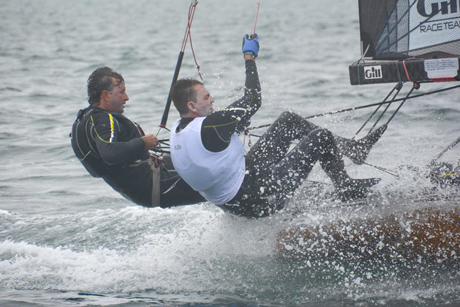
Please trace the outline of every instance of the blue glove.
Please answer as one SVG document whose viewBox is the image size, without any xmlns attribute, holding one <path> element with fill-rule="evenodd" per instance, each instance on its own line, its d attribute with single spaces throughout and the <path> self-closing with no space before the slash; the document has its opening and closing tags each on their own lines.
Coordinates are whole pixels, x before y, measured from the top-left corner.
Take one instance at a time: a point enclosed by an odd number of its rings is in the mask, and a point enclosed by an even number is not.
<svg viewBox="0 0 460 307">
<path fill-rule="evenodd" d="M 255 58 L 258 56 L 259 48 L 258 34 L 250 35 L 246 34 L 243 39 L 243 43 L 242 50 L 244 55 L 249 54 L 253 56 Z"/>
</svg>

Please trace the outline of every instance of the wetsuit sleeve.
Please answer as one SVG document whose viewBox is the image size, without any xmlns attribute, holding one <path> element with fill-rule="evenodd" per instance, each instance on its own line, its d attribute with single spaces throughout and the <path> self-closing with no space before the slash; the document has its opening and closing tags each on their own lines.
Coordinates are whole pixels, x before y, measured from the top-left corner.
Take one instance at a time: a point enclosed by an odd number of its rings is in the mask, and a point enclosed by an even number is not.
<svg viewBox="0 0 460 307">
<path fill-rule="evenodd" d="M 228 145 L 233 134 L 247 124 L 249 120 L 257 111 L 261 105 L 261 90 L 255 61 L 250 60 L 246 60 L 246 77 L 244 95 L 242 98 L 234 102 L 229 106 L 223 110 L 217 111 L 207 117 L 203 122 L 201 134 L 203 143 L 206 149 L 215 152 L 224 150 Z"/>
<path fill-rule="evenodd" d="M 141 138 L 134 138 L 126 142 L 120 141 L 121 134 L 123 132 L 117 119 L 109 113 L 93 114 L 90 119 L 93 124 L 93 128 L 91 132 L 91 136 L 94 140 L 98 151 L 102 159 L 109 165 L 120 164 L 130 164 L 142 158 L 145 148 L 145 144 Z"/>
</svg>

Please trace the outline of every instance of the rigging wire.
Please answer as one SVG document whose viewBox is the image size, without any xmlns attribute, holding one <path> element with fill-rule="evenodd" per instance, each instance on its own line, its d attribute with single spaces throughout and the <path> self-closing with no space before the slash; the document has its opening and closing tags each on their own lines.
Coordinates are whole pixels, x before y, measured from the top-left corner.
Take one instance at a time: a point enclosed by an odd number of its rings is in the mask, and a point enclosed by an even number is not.
<svg viewBox="0 0 460 307">
<path fill-rule="evenodd" d="M 364 162 L 363 164 L 369 166 L 370 166 L 380 171 L 384 172 L 398 178 L 401 177 L 393 172 L 395 171 L 393 171 L 383 167 L 367 163 L 368 162 Z"/>
<path fill-rule="evenodd" d="M 387 111 L 391 104 L 392 103 L 388 104 L 380 116 L 374 124 L 372 128 L 371 127 L 371 131 L 375 128 L 376 124 L 380 121 L 383 116 Z M 403 84 L 404 83 L 400 82 L 395 86 L 395 88 L 397 91 L 393 97 L 392 101 L 393 100 L 397 99 L 396 98 L 403 86 Z"/>
<path fill-rule="evenodd" d="M 410 91 L 409 92 L 395 111 L 387 122 L 386 124 L 388 125 L 400 109 L 410 96 L 414 89 L 417 89 L 417 91 L 420 87 L 419 83 L 415 82 L 414 83 L 414 84 Z"/>
<path fill-rule="evenodd" d="M 375 103 L 362 106 L 355 107 L 339 110 L 333 111 L 311 116 L 305 117 L 306 119 L 310 119 L 319 117 L 327 115 L 331 115 L 339 113 L 347 112 L 370 107 L 386 104 L 390 104 L 394 102 L 397 102 L 409 99 L 413 99 L 416 98 L 430 95 L 450 90 L 457 88 L 460 88 L 460 85 L 455 85 L 457 86 L 454 86 L 421 94 L 415 95 L 408 97 L 396 99 L 391 100 L 391 101 Z"/>
<path fill-rule="evenodd" d="M 319 117 L 327 115 L 341 113 L 360 109 L 369 107 L 378 106 L 378 107 L 367 120 L 358 131 L 353 138 L 353 140 L 356 136 L 364 127 L 376 113 L 382 105 L 387 104 L 386 108 L 380 116 L 373 125 L 368 133 L 371 133 L 372 131 L 388 109 L 390 105 L 394 102 L 401 101 L 401 103 L 398 107 L 393 113 L 390 118 L 385 125 L 388 125 L 401 108 L 405 102 L 409 99 L 425 96 L 458 88 L 460 87 L 460 85 L 450 87 L 417 95 L 410 96 L 415 89 L 420 89 L 420 84 L 414 81 L 413 86 L 407 95 L 403 98 L 396 99 L 397 96 L 402 88 L 403 85 L 400 81 L 390 92 L 385 98 L 382 102 L 378 103 L 371 104 L 363 106 L 328 112 L 320 114 L 307 117 L 303 117 L 306 119 Z M 384 172 L 398 178 L 400 177 L 393 171 L 386 168 L 374 165 L 364 162 L 364 164 L 372 167 L 380 171 Z M 446 152 L 455 146 L 460 143 L 460 137 L 455 142 L 450 145 L 434 159 L 432 163 L 433 163 Z M 256 127 L 252 127 L 247 130 L 252 130 L 256 129 L 270 126 L 270 124 Z M 391 100 L 387 102 L 387 100 L 396 89 L 396 92 Z M 248 134 L 254 136 L 258 136 L 254 134 Z"/>
<path fill-rule="evenodd" d="M 390 92 L 385 98 L 382 102 L 386 102 L 393 92 L 396 90 L 396 92 L 392 100 L 394 100 L 399 93 L 402 88 L 403 85 L 400 81 Z M 382 106 L 383 105 L 379 105 L 376 109 L 357 131 L 355 135 L 352 139 L 356 139 L 355 138 L 362 130 L 379 110 Z M 391 104 L 390 102 L 385 109 L 368 132 L 369 135 L 373 130 L 377 124 L 386 112 Z"/>
<path fill-rule="evenodd" d="M 394 102 L 397 102 L 410 99 L 414 99 L 420 97 L 426 96 L 450 90 L 457 88 L 460 88 L 460 85 L 455 85 L 457 86 L 454 86 L 438 90 L 420 94 L 408 97 L 390 100 L 391 101 L 384 101 L 361 106 L 353 107 L 339 110 L 331 111 L 319 114 L 303 117 L 306 119 L 312 119 L 324 116 L 337 114 L 356 110 L 372 107 L 381 105 L 390 104 Z M 266 125 L 262 125 L 255 127 L 251 127 L 247 129 L 251 130 L 268 127 L 271 124 L 264 124 Z"/>
<path fill-rule="evenodd" d="M 409 92 L 398 107 L 393 113 L 385 125 L 388 126 L 388 125 L 394 117 L 399 111 L 403 105 L 405 103 L 412 93 L 414 89 L 418 89 L 420 88 L 420 84 L 416 82 L 414 82 L 413 86 Z M 397 90 L 392 100 L 394 102 L 396 97 L 399 93 L 402 87 L 402 83 L 398 83 L 392 90 L 384 100 L 384 103 L 395 89 L 396 90 Z M 372 132 L 372 131 L 387 111 L 391 103 L 388 103 L 385 109 L 369 131 L 368 134 Z M 355 137 L 362 129 L 367 123 L 370 120 L 367 120 L 363 126 L 358 131 L 353 138 L 354 139 Z M 382 105 L 379 105 L 378 109 L 370 116 L 372 117 L 376 112 Z"/>
<path fill-rule="evenodd" d="M 447 152 L 460 143 L 460 137 L 459 137 L 452 143 L 447 147 L 440 153 L 431 161 L 431 165 L 433 165 L 438 160 Z"/>
</svg>

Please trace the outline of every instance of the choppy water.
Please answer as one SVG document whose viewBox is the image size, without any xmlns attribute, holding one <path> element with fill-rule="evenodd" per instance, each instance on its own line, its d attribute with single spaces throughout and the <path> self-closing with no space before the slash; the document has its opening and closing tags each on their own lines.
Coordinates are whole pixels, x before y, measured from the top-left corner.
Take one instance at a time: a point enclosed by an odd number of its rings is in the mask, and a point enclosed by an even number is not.
<svg viewBox="0 0 460 307">
<path fill-rule="evenodd" d="M 416 306 L 460 303 L 460 266 L 458 262 L 431 262 L 397 258 L 392 261 L 377 259 L 312 257 L 292 260 L 281 258 L 276 249 L 276 235 L 282 230 L 295 223 L 324 223 L 337 220 L 353 223 L 354 216 L 363 214 L 366 209 L 346 208 L 317 207 L 316 202 L 301 195 L 290 206 L 288 212 L 257 221 L 231 217 L 207 203 L 175 209 L 143 209 L 125 200 L 100 180 L 91 178 L 73 155 L 68 135 L 77 110 L 86 106 L 86 79 L 93 70 L 103 64 L 123 73 L 131 99 L 124 113 L 140 124 L 146 132 L 157 132 L 187 20 L 188 1 L 112 1 L 0 0 L 0 95 L 2 102 L 0 116 L 0 305 L 59 306 L 113 305 L 140 306 L 161 304 L 353 306 L 371 305 Z M 357 3 L 350 1 L 284 1 L 262 0 L 257 31 L 260 35 L 261 49 L 258 65 L 263 88 L 264 105 L 253 121 L 253 125 L 268 123 L 284 110 L 293 110 L 305 116 L 380 101 L 390 89 L 391 85 L 351 87 L 348 80 L 348 65 L 359 58 L 359 37 Z M 198 6 L 192 31 L 195 52 L 207 85 L 216 98 L 216 107 L 224 107 L 240 95 L 245 72 L 240 52 L 242 35 L 253 30 L 257 1 L 203 1 Z M 407 102 L 367 161 L 394 170 L 400 165 L 425 165 L 459 135 L 460 95 L 458 90 Z M 385 198 L 369 205 L 376 216 L 427 206 L 446 207 L 459 206 L 457 201 L 415 202 L 423 189 L 432 187 L 429 181 L 409 171 L 400 170 L 400 179 L 368 167 L 349 165 L 348 170 L 354 177 L 379 176 L 384 179 L 376 189 Z M 338 134 L 351 137 L 371 110 L 318 118 L 313 121 Z M 198 76 L 191 53 L 187 50 L 180 76 Z M 453 150 L 442 159 L 457 162 L 458 151 Z M 328 182 L 323 173 L 317 169 L 311 179 Z M 444 87 L 434 84 L 422 86 L 421 92 Z M 177 117 L 173 110 L 169 122 Z"/>
</svg>

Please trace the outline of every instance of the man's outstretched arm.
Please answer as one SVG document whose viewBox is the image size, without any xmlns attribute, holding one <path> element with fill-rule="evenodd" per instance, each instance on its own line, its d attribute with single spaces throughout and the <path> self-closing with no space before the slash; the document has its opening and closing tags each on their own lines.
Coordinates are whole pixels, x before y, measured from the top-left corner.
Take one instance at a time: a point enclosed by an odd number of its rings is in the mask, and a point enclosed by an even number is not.
<svg viewBox="0 0 460 307">
<path fill-rule="evenodd" d="M 251 39 L 246 35 L 243 42 L 243 50 L 245 61 L 246 71 L 245 92 L 243 97 L 233 103 L 224 110 L 217 111 L 210 115 L 204 120 L 202 128 L 202 138 L 204 146 L 209 150 L 215 152 L 224 150 L 227 147 L 234 132 L 240 130 L 244 126 L 248 125 L 250 119 L 261 106 L 261 91 L 255 58 L 258 52 L 258 36 Z"/>
</svg>

